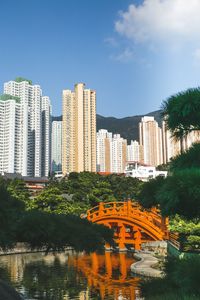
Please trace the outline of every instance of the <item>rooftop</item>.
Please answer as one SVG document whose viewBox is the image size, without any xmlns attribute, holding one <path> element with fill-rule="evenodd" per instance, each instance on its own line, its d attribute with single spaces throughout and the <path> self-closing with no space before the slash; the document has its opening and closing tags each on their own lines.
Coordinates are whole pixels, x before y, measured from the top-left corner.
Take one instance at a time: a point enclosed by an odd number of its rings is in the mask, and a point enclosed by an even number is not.
<svg viewBox="0 0 200 300">
<path fill-rule="evenodd" d="M 17 77 L 17 79 L 16 77 L 14 81 L 19 83 L 25 81 L 29 83 L 31 85 L 32 85 L 32 81 L 28 79 L 21 77 Z"/>
<path fill-rule="evenodd" d="M 9 100 L 15 100 L 18 104 L 20 102 L 20 98 L 15 96 L 13 96 L 9 94 L 4 94 L 0 95 L 0 100 L 6 101 Z"/>
</svg>

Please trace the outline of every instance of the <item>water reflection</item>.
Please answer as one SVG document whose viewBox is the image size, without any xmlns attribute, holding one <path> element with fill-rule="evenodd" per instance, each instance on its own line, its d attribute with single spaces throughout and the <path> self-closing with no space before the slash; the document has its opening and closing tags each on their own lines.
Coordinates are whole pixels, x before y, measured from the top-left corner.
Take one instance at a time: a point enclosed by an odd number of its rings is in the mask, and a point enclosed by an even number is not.
<svg viewBox="0 0 200 300">
<path fill-rule="evenodd" d="M 89 255 L 83 254 L 77 254 L 73 251 L 56 255 L 50 254 L 46 256 L 42 253 L 4 256 L 0 257 L 0 277 L 6 280 L 10 279 L 11 283 L 21 292 L 25 295 L 25 299 L 31 300 L 35 299 L 46 300 L 73 300 L 77 299 L 82 300 L 137 300 L 139 278 L 133 277 L 130 272 L 130 266 L 133 262 L 133 257 L 124 253 L 116 254 L 108 252 L 101 255 L 94 253 Z"/>
</svg>

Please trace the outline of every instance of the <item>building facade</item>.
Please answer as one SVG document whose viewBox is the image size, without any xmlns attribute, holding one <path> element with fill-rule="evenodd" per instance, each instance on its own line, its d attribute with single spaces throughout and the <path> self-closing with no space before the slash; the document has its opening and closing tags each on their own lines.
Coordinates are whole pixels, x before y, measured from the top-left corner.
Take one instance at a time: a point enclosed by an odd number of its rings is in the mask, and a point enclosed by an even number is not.
<svg viewBox="0 0 200 300">
<path fill-rule="evenodd" d="M 156 166 L 162 164 L 163 164 L 163 154 L 162 137 L 162 133 L 161 129 L 158 125 L 158 124 L 154 119 L 154 117 L 144 116 L 139 124 L 139 135 L 140 145 L 143 146 L 143 153 L 144 163 L 151 166 Z"/>
<path fill-rule="evenodd" d="M 139 142 L 135 140 L 136 141 L 131 141 L 131 144 L 129 145 L 127 145 L 127 161 L 130 162 L 143 162 L 143 146 L 139 145 Z"/>
<path fill-rule="evenodd" d="M 110 148 L 112 149 L 110 151 L 111 155 L 111 159 L 110 157 L 111 163 L 111 172 L 114 173 L 124 173 L 126 165 L 127 146 L 127 140 L 122 138 L 120 135 L 121 134 L 114 134 L 112 139 Z"/>
<path fill-rule="evenodd" d="M 13 97 L 9 95 L 2 95 L 0 98 L 0 175 L 4 172 L 13 173 L 21 173 L 23 169 L 23 158 L 21 150 L 22 144 L 21 145 L 22 138 L 20 134 L 21 130 L 22 123 L 21 106 L 20 99 L 17 97 Z"/>
<path fill-rule="evenodd" d="M 51 138 L 52 124 L 51 120 L 52 112 L 52 108 L 51 104 L 50 99 L 48 96 L 44 96 L 43 95 L 41 104 L 42 118 L 41 122 L 42 124 L 42 128 L 41 126 L 42 132 L 42 141 L 41 148 L 42 146 L 41 159 L 41 176 L 43 176 L 48 177 L 50 173 L 51 169 Z"/>
<path fill-rule="evenodd" d="M 104 129 L 100 129 L 97 133 L 97 172 L 111 172 L 111 152 L 110 154 L 111 149 L 112 133 L 111 133 Z"/>
<path fill-rule="evenodd" d="M 53 121 L 52 124 L 52 161 L 51 168 L 52 172 L 61 172 L 62 170 L 62 121 Z"/>
<path fill-rule="evenodd" d="M 84 83 L 79 83 L 74 86 L 74 91 L 68 90 L 63 90 L 63 105 L 62 142 L 62 170 L 64 175 L 68 174 L 71 172 L 78 172 L 87 171 L 96 172 L 96 93 L 94 90 L 86 89 Z"/>
<path fill-rule="evenodd" d="M 15 141 L 16 145 L 13 147 L 17 149 L 17 144 L 19 143 L 20 152 L 16 152 L 14 159 L 19 161 L 19 167 L 13 172 L 19 172 L 21 175 L 26 176 L 40 177 L 42 174 L 47 176 L 50 159 L 49 160 L 50 153 L 46 153 L 50 151 L 49 143 L 50 143 L 48 131 L 51 127 L 47 128 L 47 121 L 45 124 L 45 133 L 44 135 L 42 121 L 43 120 L 42 111 L 46 111 L 45 104 L 48 97 L 44 97 L 42 101 L 42 91 L 39 85 L 32 85 L 32 81 L 21 78 L 16 78 L 16 80 L 10 81 L 4 84 L 4 97 L 10 98 L 15 97 L 19 100 L 19 107 L 18 111 L 20 111 L 12 121 L 16 123 L 20 114 L 20 125 L 16 129 L 16 137 Z M 42 159 L 44 158 L 42 154 L 44 145 L 45 145 L 45 158 L 44 167 L 43 169 Z M 47 110 L 45 114 L 46 119 L 50 119 L 50 110 Z M 0 126 L 0 131 L 3 131 L 3 136 L 5 132 L 5 127 Z M 6 155 L 4 152 L 3 159 Z M 2 172 L 6 172 L 5 168 Z"/>
</svg>

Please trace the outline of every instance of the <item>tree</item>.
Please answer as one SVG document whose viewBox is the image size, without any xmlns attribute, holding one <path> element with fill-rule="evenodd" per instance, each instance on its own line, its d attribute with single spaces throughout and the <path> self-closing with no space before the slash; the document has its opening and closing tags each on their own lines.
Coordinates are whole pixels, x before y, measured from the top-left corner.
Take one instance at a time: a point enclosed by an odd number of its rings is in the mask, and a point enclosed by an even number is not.
<svg viewBox="0 0 200 300">
<path fill-rule="evenodd" d="M 26 186 L 25 182 L 23 180 L 19 179 L 15 178 L 17 179 L 11 180 L 8 183 L 8 190 L 12 196 L 20 200 L 25 202 L 26 204 L 29 199 L 30 195 L 30 194 L 27 187 Z"/>
<path fill-rule="evenodd" d="M 170 163 L 170 170 L 174 172 L 177 170 L 189 168 L 200 168 L 200 143 L 194 143 L 188 150 L 172 159 Z"/>
<path fill-rule="evenodd" d="M 7 182 L 0 177 L 0 231 L 0 248 L 5 249 L 10 248 L 15 244 L 16 240 L 15 234 L 16 224 L 18 219 L 24 210 L 24 203 L 13 196 L 12 196 L 8 190 L 8 182 Z"/>
<path fill-rule="evenodd" d="M 181 141 L 181 150 L 183 153 L 183 138 L 186 137 L 189 132 L 196 130 L 200 130 L 200 88 L 195 88 L 193 89 L 189 89 L 185 91 L 172 96 L 163 102 L 162 107 L 162 115 L 166 122 L 168 128 L 172 133 L 175 138 Z"/>
<path fill-rule="evenodd" d="M 159 177 L 148 182 L 144 184 L 143 188 L 139 196 L 139 200 L 142 205 L 147 208 L 154 206 L 159 206 L 161 210 L 162 216 L 174 216 L 178 214 L 188 219 L 198 218 L 200 214 L 200 170 L 196 169 L 185 169 L 187 170 L 177 171 L 172 175 L 174 176 L 169 176 L 165 179 Z"/>
<path fill-rule="evenodd" d="M 98 250 L 103 249 L 105 242 L 113 244 L 113 231 L 108 228 L 101 225 L 94 224 L 85 219 L 80 219 L 79 217 L 71 215 L 59 215 L 52 213 L 52 214 L 32 210 L 24 213 L 22 217 L 18 221 L 16 232 L 17 234 L 17 241 L 26 243 L 32 249 L 44 249 L 47 253 L 51 250 L 55 251 L 63 251 L 66 246 L 71 246 L 77 251 L 93 252 Z"/>
</svg>

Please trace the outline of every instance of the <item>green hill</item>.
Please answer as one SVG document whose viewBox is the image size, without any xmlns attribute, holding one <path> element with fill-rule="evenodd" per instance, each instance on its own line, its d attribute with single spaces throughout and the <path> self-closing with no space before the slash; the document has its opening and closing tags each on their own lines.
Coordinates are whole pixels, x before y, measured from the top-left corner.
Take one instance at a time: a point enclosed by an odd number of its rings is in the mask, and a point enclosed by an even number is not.
<svg viewBox="0 0 200 300">
<path fill-rule="evenodd" d="M 128 140 L 129 143 L 132 140 L 139 140 L 139 123 L 144 115 L 140 115 L 122 118 L 119 119 L 114 117 L 104 117 L 100 115 L 97 114 L 97 130 L 102 129 L 106 129 L 111 132 L 115 133 L 119 133 L 122 137 Z M 145 114 L 145 116 L 154 116 L 155 120 L 159 123 L 160 127 L 162 119 L 160 114 L 162 110 L 158 110 L 147 114 Z"/>
<path fill-rule="evenodd" d="M 98 114 L 97 115 L 97 131 L 100 129 L 106 129 L 110 132 L 114 133 L 118 133 L 124 138 L 128 140 L 128 144 L 132 140 L 139 140 L 139 123 L 144 115 L 141 115 L 132 116 L 123 118 L 107 117 L 102 116 Z M 161 120 L 162 122 L 161 114 L 161 110 L 157 110 L 147 114 L 145 114 L 145 116 L 153 116 L 155 119 L 159 124 L 161 127 Z M 57 121 L 62 120 L 62 116 L 58 117 L 52 117 L 52 121 L 55 120 Z"/>
</svg>

